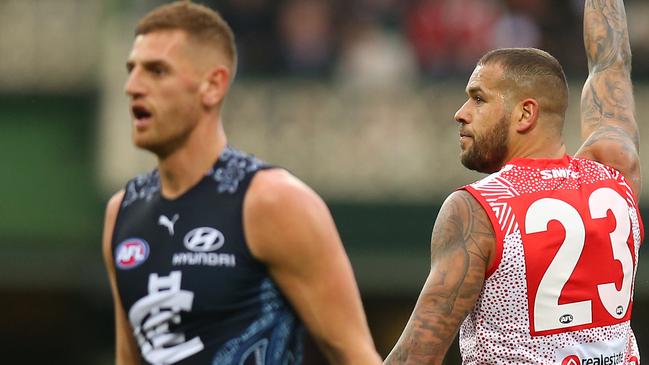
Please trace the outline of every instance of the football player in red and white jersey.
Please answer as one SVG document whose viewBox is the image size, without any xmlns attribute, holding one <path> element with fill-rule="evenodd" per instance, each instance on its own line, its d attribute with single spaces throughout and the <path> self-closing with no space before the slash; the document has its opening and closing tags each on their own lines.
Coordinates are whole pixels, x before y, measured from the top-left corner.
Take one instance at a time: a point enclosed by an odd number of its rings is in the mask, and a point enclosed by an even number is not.
<svg viewBox="0 0 649 365">
<path fill-rule="evenodd" d="M 572 156 L 567 155 L 562 138 L 562 129 L 568 102 L 568 90 L 563 70 L 554 57 L 538 49 L 501 49 L 489 52 L 479 61 L 466 86 L 468 99 L 455 115 L 459 128 L 462 163 L 468 168 L 491 174 L 486 178 L 452 193 L 442 206 L 433 229 L 431 243 L 431 269 L 406 328 L 385 364 L 441 364 L 459 328 L 463 364 L 639 364 L 639 353 L 630 322 L 634 280 L 643 230 L 637 203 L 640 192 L 639 136 L 634 114 L 634 102 L 630 77 L 631 57 L 623 0 L 585 0 L 584 40 L 590 74 L 582 91 L 581 108 L 582 147 Z"/>
</svg>

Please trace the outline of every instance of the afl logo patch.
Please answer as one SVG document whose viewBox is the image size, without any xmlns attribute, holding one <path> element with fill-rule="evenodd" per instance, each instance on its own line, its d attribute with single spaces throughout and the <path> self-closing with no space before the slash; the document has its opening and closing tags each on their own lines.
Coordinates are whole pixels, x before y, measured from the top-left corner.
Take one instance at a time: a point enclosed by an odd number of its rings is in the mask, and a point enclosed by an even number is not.
<svg viewBox="0 0 649 365">
<path fill-rule="evenodd" d="M 564 314 L 559 318 L 559 322 L 563 324 L 567 324 L 571 323 L 574 319 L 573 315 L 569 314 Z"/>
<path fill-rule="evenodd" d="M 225 242 L 225 239 L 222 233 L 217 229 L 209 227 L 200 227 L 194 229 L 187 234 L 184 239 L 184 244 L 187 249 L 196 252 L 208 252 L 217 250 L 223 246 Z"/>
<path fill-rule="evenodd" d="M 126 270 L 134 268 L 145 262 L 149 255 L 149 246 L 147 242 L 141 239 L 135 238 L 131 238 L 121 242 L 115 250 L 115 263 L 118 268 Z"/>
</svg>

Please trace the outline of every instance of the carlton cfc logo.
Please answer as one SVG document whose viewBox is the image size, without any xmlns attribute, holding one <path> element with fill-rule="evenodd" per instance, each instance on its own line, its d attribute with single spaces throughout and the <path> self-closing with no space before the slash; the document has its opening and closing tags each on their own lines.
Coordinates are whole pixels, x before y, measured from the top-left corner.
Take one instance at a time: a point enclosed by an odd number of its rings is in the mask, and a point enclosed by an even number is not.
<svg viewBox="0 0 649 365">
<path fill-rule="evenodd" d="M 130 238 L 120 243 L 115 250 L 115 263 L 118 268 L 126 270 L 134 268 L 140 265 L 148 258 L 149 252 L 149 246 L 147 242 L 141 239 L 135 238 Z"/>
<path fill-rule="evenodd" d="M 568 356 L 563 360 L 561 364 L 564 365 L 581 365 L 581 360 L 578 356 L 574 355 L 569 355 L 571 356 Z"/>
</svg>

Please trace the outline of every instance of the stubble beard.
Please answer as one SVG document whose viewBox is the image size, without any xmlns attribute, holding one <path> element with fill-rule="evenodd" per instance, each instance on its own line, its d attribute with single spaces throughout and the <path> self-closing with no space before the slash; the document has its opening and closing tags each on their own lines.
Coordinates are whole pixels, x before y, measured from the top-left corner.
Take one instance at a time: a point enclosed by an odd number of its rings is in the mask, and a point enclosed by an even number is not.
<svg viewBox="0 0 649 365">
<path fill-rule="evenodd" d="M 139 148 L 150 152 L 156 155 L 159 160 L 163 160 L 186 144 L 190 136 L 196 125 L 186 125 L 181 129 L 177 130 L 170 136 L 154 138 L 144 138 L 139 141 L 134 137 L 134 144 Z"/>
<path fill-rule="evenodd" d="M 491 131 L 482 137 L 473 136 L 473 144 L 465 151 L 461 153 L 461 161 L 464 166 L 469 169 L 484 173 L 492 173 L 498 171 L 502 166 L 507 153 L 508 135 L 508 125 L 506 116 L 504 115 Z"/>
</svg>

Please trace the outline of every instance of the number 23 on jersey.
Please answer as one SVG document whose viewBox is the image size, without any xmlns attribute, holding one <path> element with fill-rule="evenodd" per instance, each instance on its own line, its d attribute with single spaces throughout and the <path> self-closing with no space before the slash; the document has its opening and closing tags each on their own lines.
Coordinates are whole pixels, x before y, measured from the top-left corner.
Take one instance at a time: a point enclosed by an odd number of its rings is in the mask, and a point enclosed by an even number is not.
<svg viewBox="0 0 649 365">
<path fill-rule="evenodd" d="M 535 200 L 528 200 L 523 205 L 528 207 L 518 217 L 523 217 L 521 231 L 525 255 L 531 335 L 543 335 L 617 324 L 629 320 L 636 262 L 630 208 L 626 199 L 617 191 L 608 187 L 599 187 L 580 196 L 578 192 L 560 191 L 551 198 L 546 197 Z"/>
</svg>

